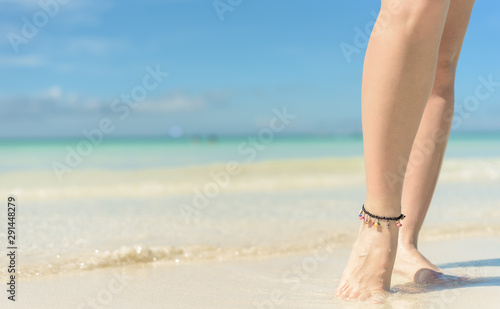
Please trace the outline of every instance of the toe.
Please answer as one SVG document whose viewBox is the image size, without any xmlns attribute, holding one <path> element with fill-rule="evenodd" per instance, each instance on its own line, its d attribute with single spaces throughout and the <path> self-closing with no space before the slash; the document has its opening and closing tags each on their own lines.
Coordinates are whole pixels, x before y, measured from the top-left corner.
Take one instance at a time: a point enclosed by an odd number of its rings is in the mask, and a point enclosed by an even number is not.
<svg viewBox="0 0 500 309">
<path fill-rule="evenodd" d="M 340 296 L 340 295 L 342 291 L 342 286 L 338 285 L 340 286 L 336 289 L 335 295 L 336 297 Z"/>
<path fill-rule="evenodd" d="M 347 298 L 349 300 L 357 300 L 360 295 L 361 294 L 359 290 L 356 289 L 356 290 L 351 291 Z"/>
<path fill-rule="evenodd" d="M 341 292 L 340 297 L 340 298 L 345 299 L 347 299 L 351 292 L 348 286 L 346 286 L 346 288 Z"/>
<path fill-rule="evenodd" d="M 367 302 L 375 304 L 381 304 L 385 302 L 385 300 L 389 294 L 385 291 L 373 291 L 370 296 L 367 300 Z"/>
<path fill-rule="evenodd" d="M 362 292 L 364 293 L 360 293 L 360 295 L 358 295 L 357 299 L 358 299 L 363 302 L 365 302 L 371 295 L 371 294 L 367 292 Z"/>
<path fill-rule="evenodd" d="M 347 289 L 348 285 L 347 283 L 343 283 L 340 285 L 339 286 L 336 291 L 336 296 L 338 297 L 342 296 L 342 295 L 346 289 Z"/>
</svg>

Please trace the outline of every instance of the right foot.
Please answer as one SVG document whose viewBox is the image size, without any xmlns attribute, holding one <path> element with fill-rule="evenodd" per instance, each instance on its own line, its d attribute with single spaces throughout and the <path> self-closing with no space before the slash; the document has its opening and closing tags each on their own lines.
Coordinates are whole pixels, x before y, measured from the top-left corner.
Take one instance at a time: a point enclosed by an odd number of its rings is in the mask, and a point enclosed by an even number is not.
<svg viewBox="0 0 500 309">
<path fill-rule="evenodd" d="M 438 267 L 432 263 L 419 252 L 415 246 L 411 245 L 399 245 L 398 251 L 394 268 L 394 272 L 416 282 L 425 282 L 430 283 L 438 280 L 443 271 Z"/>
<path fill-rule="evenodd" d="M 380 303 L 384 302 L 390 288 L 391 276 L 396 255 L 398 236 L 398 229 L 392 221 L 389 228 L 384 224 L 378 227 L 373 227 L 363 221 L 360 228 L 358 236 L 353 248 L 347 265 L 345 269 L 336 292 L 336 296 L 341 299 L 366 301 L 374 303 Z"/>
</svg>

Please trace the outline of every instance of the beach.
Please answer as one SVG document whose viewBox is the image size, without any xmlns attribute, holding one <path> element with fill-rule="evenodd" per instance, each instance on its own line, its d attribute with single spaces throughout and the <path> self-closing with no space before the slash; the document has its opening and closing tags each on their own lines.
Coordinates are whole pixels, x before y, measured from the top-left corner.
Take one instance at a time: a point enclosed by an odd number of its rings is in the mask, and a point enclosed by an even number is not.
<svg viewBox="0 0 500 309">
<path fill-rule="evenodd" d="M 372 305 L 337 300 L 332 296 L 349 253 L 348 248 L 339 249 L 320 256 L 329 258 L 315 262 L 314 254 L 297 254 L 277 257 L 196 263 L 181 265 L 164 265 L 160 263 L 111 269 L 25 281 L 20 284 L 20 301 L 15 305 L 22 308 L 301 308 L 496 308 L 495 298 L 500 282 L 500 242 L 497 236 L 476 238 L 423 242 L 421 250 L 448 273 L 469 276 L 465 281 L 451 281 L 437 286 L 425 286 L 412 283 L 396 275 L 393 279 L 393 293 L 384 305 Z M 298 279 L 298 275 L 286 276 L 297 268 L 303 279 Z"/>
<path fill-rule="evenodd" d="M 205 143 L 184 142 L 165 143 L 161 141 L 110 143 L 97 148 L 61 179 L 53 168 L 53 161 L 64 162 L 68 149 L 78 141 L 55 142 L 30 145 L 16 143 L 3 147 L 1 169 L 4 176 L 0 181 L 0 196 L 5 197 L 14 194 L 18 200 L 18 224 L 17 297 L 15 305 L 9 301 L 6 292 L 0 299 L 1 308 L 357 308 L 365 305 L 336 300 L 334 293 L 355 237 L 358 225 L 357 215 L 365 196 L 361 138 L 337 140 L 322 139 L 274 141 L 262 149 L 255 149 L 255 155 L 238 151 L 242 140 Z M 420 238 L 420 248 L 427 257 L 451 275 L 465 276 L 464 280 L 449 280 L 440 285 L 422 286 L 395 275 L 392 284 L 392 295 L 381 308 L 468 308 L 475 306 L 495 308 L 495 293 L 500 285 L 500 148 L 497 138 L 474 138 L 451 140 L 436 192 Z M 8 283 L 7 256 L 3 252 L 0 258 L 0 280 Z M 6 239 L 6 213 L 0 213 L 0 239 Z"/>
</svg>

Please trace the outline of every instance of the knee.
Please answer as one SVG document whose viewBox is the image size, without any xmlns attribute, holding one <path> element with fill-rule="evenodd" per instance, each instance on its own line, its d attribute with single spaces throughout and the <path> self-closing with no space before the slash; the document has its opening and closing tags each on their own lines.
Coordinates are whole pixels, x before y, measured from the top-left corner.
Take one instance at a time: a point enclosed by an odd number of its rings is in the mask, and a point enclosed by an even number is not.
<svg viewBox="0 0 500 309">
<path fill-rule="evenodd" d="M 423 24 L 427 24 L 444 23 L 448 10 L 450 4 L 450 0 L 382 0 L 382 9 L 389 12 L 392 12 L 397 21 L 411 28 L 415 27 L 419 27 Z"/>
<path fill-rule="evenodd" d="M 445 15 L 449 8 L 450 0 L 392 0 L 395 1 L 399 1 L 401 4 L 401 9 L 402 17 L 406 19 L 410 19 L 414 17 L 426 16 L 428 17 L 432 16 L 436 14 L 441 15 Z"/>
<path fill-rule="evenodd" d="M 440 51 L 438 56 L 437 65 L 437 74 L 441 75 L 443 77 L 450 79 L 454 78 L 458 61 L 459 52 L 458 50 L 456 51 Z"/>
<path fill-rule="evenodd" d="M 447 98 L 453 97 L 454 93 L 454 88 L 456 68 L 457 67 L 459 51 L 447 50 L 449 51 L 440 51 L 437 63 L 436 72 L 433 90 L 434 93 L 442 97 Z"/>
</svg>

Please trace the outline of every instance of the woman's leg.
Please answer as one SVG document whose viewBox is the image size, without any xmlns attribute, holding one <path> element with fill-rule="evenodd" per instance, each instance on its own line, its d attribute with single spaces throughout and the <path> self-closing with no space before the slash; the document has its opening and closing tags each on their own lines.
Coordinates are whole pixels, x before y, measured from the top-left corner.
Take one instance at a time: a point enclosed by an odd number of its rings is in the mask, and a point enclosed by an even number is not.
<svg viewBox="0 0 500 309">
<path fill-rule="evenodd" d="M 381 12 L 384 12 L 384 19 L 380 15 L 374 28 L 366 53 L 363 74 L 362 99 L 362 113 L 367 193 L 365 204 L 366 209 L 374 214 L 387 217 L 398 216 L 401 212 L 401 201 L 404 173 L 414 139 L 427 101 L 430 95 L 434 79 L 440 42 L 449 6 L 449 0 L 382 0 Z M 393 224 L 376 228 L 361 224 L 349 261 L 341 279 L 336 295 L 342 298 L 359 299 L 380 302 L 389 289 L 398 241 L 398 228 Z M 393 10 L 399 4 L 399 11 Z"/>
<path fill-rule="evenodd" d="M 443 34 L 439 51 L 437 70 L 431 96 L 426 106 L 414 144 L 411 152 L 403 188 L 402 203 L 403 212 L 407 217 L 400 231 L 399 238 L 398 251 L 394 271 L 404 275 L 413 280 L 416 272 L 425 268 L 437 271 L 441 270 L 431 263 L 422 255 L 417 250 L 418 235 L 423 223 L 435 189 L 449 136 L 452 122 L 449 115 L 453 115 L 454 107 L 454 89 L 455 73 L 460 52 L 475 0 L 451 0 L 450 6 Z"/>
</svg>

